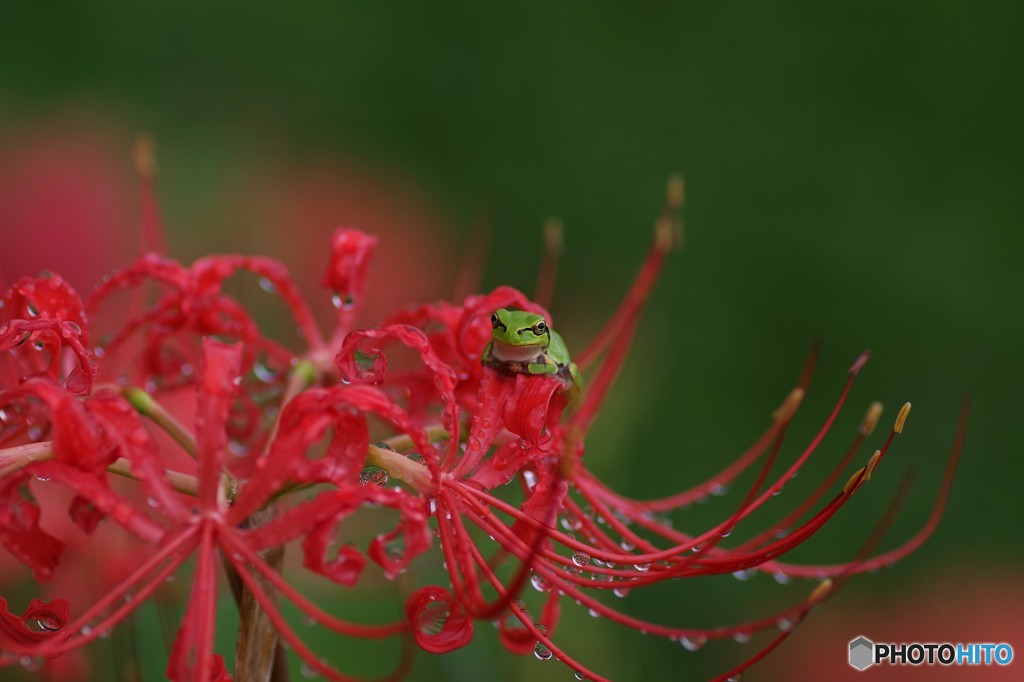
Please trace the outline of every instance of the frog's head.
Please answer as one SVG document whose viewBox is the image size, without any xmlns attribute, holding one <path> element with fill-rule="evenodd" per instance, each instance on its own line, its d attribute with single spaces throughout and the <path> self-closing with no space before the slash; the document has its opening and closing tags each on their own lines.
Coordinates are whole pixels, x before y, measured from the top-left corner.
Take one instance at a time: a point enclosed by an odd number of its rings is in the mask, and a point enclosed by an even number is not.
<svg viewBox="0 0 1024 682">
<path fill-rule="evenodd" d="M 540 315 L 523 311 L 502 308 L 495 311 L 491 316 L 492 334 L 492 352 L 497 359 L 506 362 L 525 362 L 531 360 L 546 349 L 550 340 L 550 330 L 544 318 Z"/>
</svg>

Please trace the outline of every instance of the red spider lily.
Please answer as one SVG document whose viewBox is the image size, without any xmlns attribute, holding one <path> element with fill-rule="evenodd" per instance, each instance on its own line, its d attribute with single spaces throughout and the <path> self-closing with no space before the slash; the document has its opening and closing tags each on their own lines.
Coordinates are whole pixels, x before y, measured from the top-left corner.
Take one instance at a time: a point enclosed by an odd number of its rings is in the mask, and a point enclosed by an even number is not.
<svg viewBox="0 0 1024 682">
<path fill-rule="evenodd" d="M 761 437 L 725 470 L 693 489 L 660 500 L 634 501 L 609 489 L 584 467 L 585 440 L 630 346 L 645 301 L 673 244 L 682 187 L 673 183 L 648 256 L 612 321 L 576 359 L 590 378 L 578 401 L 565 379 L 486 367 L 480 362 L 493 310 L 511 306 L 550 317 L 542 307 L 508 286 L 455 303 L 437 302 L 400 312 L 377 329 L 351 329 L 365 286 L 375 239 L 348 229 L 336 233 L 324 281 L 339 309 L 336 330 L 323 336 L 284 266 L 268 258 L 209 256 L 188 267 L 151 253 L 102 282 L 89 301 L 92 310 L 115 291 L 155 282 L 161 289 L 151 306 L 129 310 L 124 322 L 96 350 L 100 365 L 97 385 L 86 317 L 78 297 L 58 278 L 19 281 L 5 299 L 0 350 L 13 350 L 0 401 L 4 424 L 0 440 L 0 542 L 42 582 L 58 571 L 64 542 L 40 526 L 40 501 L 27 496 L 29 479 L 45 479 L 75 493 L 67 514 L 87 536 L 106 518 L 149 549 L 131 573 L 91 606 L 63 600 L 31 604 L 22 619 L 2 610 L 0 662 L 33 665 L 85 645 L 124 620 L 191 556 L 196 560 L 190 599 L 169 657 L 168 676 L 177 680 L 230 679 L 214 647 L 218 556 L 257 604 L 260 613 L 308 666 L 333 680 L 352 679 L 322 661 L 295 633 L 277 602 L 285 598 L 316 623 L 342 635 L 367 638 L 402 637 L 402 655 L 387 679 L 401 678 L 411 663 L 411 641 L 433 654 L 451 651 L 472 641 L 475 620 L 497 620 L 502 641 L 510 651 L 563 660 L 579 676 L 604 680 L 554 642 L 563 596 L 626 627 L 677 640 L 694 650 L 711 638 L 749 639 L 755 632 L 781 627 L 784 632 L 729 675 L 736 675 L 777 645 L 805 615 L 852 575 L 898 560 L 929 536 L 944 507 L 960 446 L 955 448 L 932 516 L 919 533 L 894 550 L 833 565 L 799 566 L 777 560 L 821 529 L 871 476 L 906 420 L 906 405 L 885 442 L 831 499 L 814 509 L 875 427 L 881 408 L 873 404 L 846 455 L 813 495 L 788 515 L 740 544 L 725 539 L 806 463 L 829 432 L 868 356 L 858 357 L 830 415 L 814 438 L 781 476 L 769 476 L 811 374 L 807 370 Z M 777 613 L 728 627 L 701 629 L 643 621 L 594 595 L 626 592 L 671 579 L 753 571 L 824 580 L 808 597 Z M 371 626 L 344 621 L 317 607 L 266 556 L 267 551 L 298 541 L 306 569 L 344 587 L 355 586 L 370 559 L 392 578 L 429 548 L 437 535 L 451 584 L 421 586 L 407 597 L 404 620 Z M 300 352 L 270 338 L 222 284 L 239 269 L 256 273 L 289 306 L 306 345 Z M 658 517 L 720 491 L 760 461 L 755 480 L 729 516 L 698 535 L 668 528 Z M 395 527 L 376 536 L 364 552 L 342 541 L 341 524 L 363 506 L 388 506 L 399 514 Z M 193 431 L 182 425 L 161 403 L 182 387 L 194 393 Z M 193 460 L 172 459 L 149 429 L 164 430 Z M 128 495 L 109 485 L 113 473 L 140 480 L 142 495 Z M 536 616 L 520 597 L 527 582 L 547 596 Z M 494 538 L 499 550 L 486 557 L 474 528 Z M 50 354 L 45 361 L 21 348 L 25 342 Z M 371 445 L 371 433 L 387 432 L 387 441 Z M 503 493 L 510 488 L 523 497 L 517 505 Z M 551 276 L 543 275 L 541 288 L 549 293 Z M 383 488 L 389 479 L 406 487 Z"/>
</svg>

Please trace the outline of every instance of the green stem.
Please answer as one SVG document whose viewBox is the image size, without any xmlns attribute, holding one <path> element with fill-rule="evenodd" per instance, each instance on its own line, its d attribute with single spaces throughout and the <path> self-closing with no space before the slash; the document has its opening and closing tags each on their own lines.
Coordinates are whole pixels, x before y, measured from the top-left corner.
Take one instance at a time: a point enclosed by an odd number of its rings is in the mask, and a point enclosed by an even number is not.
<svg viewBox="0 0 1024 682">
<path fill-rule="evenodd" d="M 136 387 L 122 388 L 122 396 L 141 414 L 156 424 L 175 440 L 194 459 L 197 455 L 197 449 L 195 439 L 191 432 L 180 423 L 143 389 Z"/>
</svg>

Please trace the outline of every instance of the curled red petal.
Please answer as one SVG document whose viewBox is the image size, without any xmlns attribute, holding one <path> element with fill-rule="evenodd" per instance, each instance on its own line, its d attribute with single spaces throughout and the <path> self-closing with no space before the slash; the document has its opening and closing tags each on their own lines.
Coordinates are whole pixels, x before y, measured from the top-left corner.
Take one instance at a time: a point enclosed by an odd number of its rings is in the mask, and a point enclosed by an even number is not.
<svg viewBox="0 0 1024 682">
<path fill-rule="evenodd" d="M 302 544 L 304 555 L 303 565 L 308 569 L 322 575 L 342 585 L 351 586 L 356 584 L 366 563 L 366 557 L 351 545 L 344 545 L 338 549 L 335 558 L 329 560 L 330 547 L 336 538 L 338 523 L 358 508 L 361 503 L 359 489 L 325 494 L 326 500 L 316 499 L 317 506 L 322 508 L 332 502 L 338 507 L 326 518 L 322 518 L 316 522 L 306 535 Z M 299 520 L 299 514 L 290 513 L 292 526 Z"/>
<path fill-rule="evenodd" d="M 421 648 L 431 653 L 445 653 L 466 646 L 473 639 L 473 621 L 467 615 L 459 602 L 444 588 L 437 586 L 426 586 L 415 591 L 406 602 L 406 612 L 414 639 Z"/>
<path fill-rule="evenodd" d="M 9 612 L 6 599 L 0 595 L 0 645 L 11 644 L 29 646 L 58 635 L 69 619 L 69 603 L 62 599 L 47 601 L 33 599 L 21 618 Z"/>
<path fill-rule="evenodd" d="M 14 556 L 25 565 L 33 570 L 33 576 L 37 582 L 43 582 L 49 579 L 59 563 L 60 556 L 65 546 L 63 542 L 39 528 L 40 510 L 38 506 L 20 497 L 19 488 L 29 475 L 23 470 L 9 475 L 0 481 L 0 543 Z"/>
<path fill-rule="evenodd" d="M 88 334 L 87 321 L 82 300 L 76 291 L 61 276 L 54 274 L 49 274 L 35 278 L 22 277 L 7 291 L 3 298 L 4 305 L 0 309 L 0 322 L 16 319 L 32 320 L 36 318 L 62 320 L 73 324 L 78 330 L 84 343 L 88 343 Z"/>
<path fill-rule="evenodd" d="M 367 552 L 370 558 L 384 569 L 387 574 L 395 575 L 403 571 L 414 558 L 430 547 L 433 536 L 427 524 L 427 516 L 421 498 L 399 490 L 390 490 L 366 487 L 365 492 L 368 501 L 398 509 L 401 516 L 397 526 L 389 532 L 377 536 L 371 542 Z"/>
<path fill-rule="evenodd" d="M 331 257 L 320 283 L 341 298 L 340 305 L 351 308 L 360 302 L 365 291 L 373 251 L 377 243 L 376 238 L 354 229 L 338 228 L 331 238 Z"/>
</svg>

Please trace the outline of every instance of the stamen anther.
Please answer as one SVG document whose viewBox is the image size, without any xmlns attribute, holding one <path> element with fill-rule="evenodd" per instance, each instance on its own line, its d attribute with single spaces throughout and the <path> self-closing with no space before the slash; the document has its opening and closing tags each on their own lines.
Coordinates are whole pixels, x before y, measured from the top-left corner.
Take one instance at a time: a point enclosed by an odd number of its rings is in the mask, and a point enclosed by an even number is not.
<svg viewBox="0 0 1024 682">
<path fill-rule="evenodd" d="M 876 450 L 871 457 L 866 468 L 864 479 L 865 482 L 870 480 L 873 472 L 882 454 L 880 450 Z"/>
<path fill-rule="evenodd" d="M 882 403 L 878 401 L 874 401 L 869 407 L 863 419 L 859 428 L 859 433 L 863 435 L 867 436 L 872 434 L 883 411 L 883 407 Z"/>
<path fill-rule="evenodd" d="M 866 467 L 863 467 L 855 472 L 844 486 L 843 493 L 847 495 L 852 495 L 855 490 L 863 483 L 865 479 L 863 475 L 866 471 Z"/>
<path fill-rule="evenodd" d="M 813 589 L 808 599 L 809 603 L 816 603 L 821 601 L 828 596 L 833 587 L 833 582 L 831 578 L 826 578 Z"/>
<path fill-rule="evenodd" d="M 799 406 L 804 396 L 805 392 L 803 388 L 797 387 L 792 390 L 782 404 L 772 412 L 772 418 L 777 421 L 785 421 L 791 418 Z"/>
<path fill-rule="evenodd" d="M 902 433 L 904 425 L 911 408 L 911 402 L 906 402 L 901 408 L 897 416 L 893 429 L 894 432 L 898 434 Z"/>
</svg>

